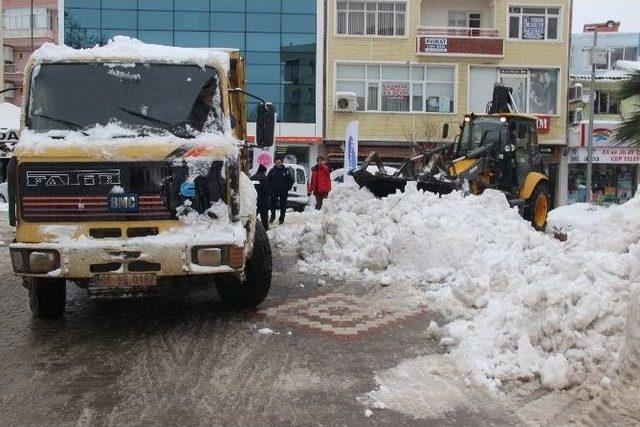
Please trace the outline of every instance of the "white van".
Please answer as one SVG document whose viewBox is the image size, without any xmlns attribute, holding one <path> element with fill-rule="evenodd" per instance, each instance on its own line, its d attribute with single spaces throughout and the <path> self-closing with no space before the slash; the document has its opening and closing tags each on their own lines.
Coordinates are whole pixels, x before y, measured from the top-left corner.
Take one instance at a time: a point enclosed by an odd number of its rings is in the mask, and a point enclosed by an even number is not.
<svg viewBox="0 0 640 427">
<path fill-rule="evenodd" d="M 309 203 L 308 188 L 308 184 L 309 184 L 307 171 L 305 167 L 297 164 L 285 164 L 294 178 L 294 183 L 288 194 L 287 207 L 293 209 L 298 212 L 302 212 Z"/>
</svg>

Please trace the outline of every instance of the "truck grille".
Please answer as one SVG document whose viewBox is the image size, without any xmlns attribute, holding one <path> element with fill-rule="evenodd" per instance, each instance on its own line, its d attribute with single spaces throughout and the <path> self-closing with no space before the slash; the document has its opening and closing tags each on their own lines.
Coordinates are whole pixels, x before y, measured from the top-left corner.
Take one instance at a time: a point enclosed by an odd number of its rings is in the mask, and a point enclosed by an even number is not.
<svg viewBox="0 0 640 427">
<path fill-rule="evenodd" d="M 161 220 L 172 219 L 172 214 L 165 206 L 160 195 L 141 195 L 139 199 L 139 212 L 110 212 L 108 206 L 108 196 L 26 196 L 22 198 L 22 217 L 28 221 L 44 222 L 71 221 L 114 220 Z"/>
<path fill-rule="evenodd" d="M 167 162 L 115 162 L 111 163 L 72 163 L 58 164 L 24 163 L 19 166 L 18 174 L 21 214 L 23 220 L 37 222 L 121 221 L 134 220 L 166 220 L 175 218 L 172 212 L 165 204 L 162 197 L 163 181 L 172 175 L 172 166 Z M 114 193 L 114 186 L 119 186 L 128 194 L 133 194 L 138 197 L 139 207 L 133 211 L 112 210 L 109 206 L 109 195 Z"/>
</svg>

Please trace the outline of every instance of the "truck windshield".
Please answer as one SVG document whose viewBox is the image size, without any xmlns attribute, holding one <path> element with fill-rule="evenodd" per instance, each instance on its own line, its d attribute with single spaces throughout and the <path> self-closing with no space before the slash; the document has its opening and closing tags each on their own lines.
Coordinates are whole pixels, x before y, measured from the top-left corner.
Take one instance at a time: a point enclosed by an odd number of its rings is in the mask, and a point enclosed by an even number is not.
<svg viewBox="0 0 640 427">
<path fill-rule="evenodd" d="M 42 132 L 57 129 L 79 130 L 115 122 L 126 128 L 143 131 L 168 131 L 182 137 L 192 137 L 195 132 L 205 130 L 220 131 L 222 127 L 220 114 L 219 78 L 215 69 L 208 67 L 202 68 L 194 65 L 87 63 L 62 63 L 58 64 L 43 64 L 34 70 L 27 120 L 27 127 L 35 131 Z"/>
<path fill-rule="evenodd" d="M 493 144 L 499 142 L 500 134 L 505 125 L 496 118 L 482 117 L 481 118 L 477 118 L 472 121 L 465 121 L 460 140 L 460 143 L 458 149 L 458 154 L 463 155 L 469 151 L 477 148 L 482 145 Z"/>
</svg>

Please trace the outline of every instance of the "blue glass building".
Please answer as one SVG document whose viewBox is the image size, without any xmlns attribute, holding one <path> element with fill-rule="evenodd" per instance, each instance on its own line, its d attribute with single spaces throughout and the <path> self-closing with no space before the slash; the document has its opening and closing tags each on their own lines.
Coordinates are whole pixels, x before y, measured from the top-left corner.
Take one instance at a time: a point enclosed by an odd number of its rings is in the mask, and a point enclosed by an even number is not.
<svg viewBox="0 0 640 427">
<path fill-rule="evenodd" d="M 104 43 L 115 35 L 127 35 L 150 43 L 188 47 L 225 47 L 238 48 L 244 53 L 247 63 L 248 90 L 253 93 L 272 102 L 277 105 L 279 121 L 287 123 L 316 123 L 316 0 L 64 0 L 64 32 L 65 44 L 75 47 L 86 47 Z M 254 118 L 256 101 L 248 101 L 250 119 Z"/>
</svg>

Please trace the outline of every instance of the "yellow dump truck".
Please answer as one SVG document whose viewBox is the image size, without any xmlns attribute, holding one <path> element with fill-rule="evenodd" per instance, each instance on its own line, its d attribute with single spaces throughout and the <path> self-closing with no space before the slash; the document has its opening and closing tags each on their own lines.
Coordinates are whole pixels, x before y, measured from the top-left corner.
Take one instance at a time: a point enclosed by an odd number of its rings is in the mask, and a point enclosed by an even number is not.
<svg viewBox="0 0 640 427">
<path fill-rule="evenodd" d="M 142 294 L 162 284 L 195 278 L 214 281 L 223 302 L 239 307 L 255 307 L 265 299 L 271 283 L 271 254 L 268 237 L 255 215 L 255 190 L 245 173 L 246 109 L 244 60 L 236 50 L 190 49 L 150 45 L 125 37 L 117 37 L 105 46 L 81 50 L 47 44 L 33 54 L 26 68 L 21 137 L 8 168 L 9 220 L 16 229 L 15 241 L 9 246 L 14 272 L 24 279 L 33 313 L 39 317 L 60 317 L 64 311 L 67 284 L 71 282 L 87 289 L 91 296 L 116 297 Z M 263 102 L 257 110 L 256 144 L 262 146 L 272 144 L 275 115 L 273 105 Z"/>
</svg>

